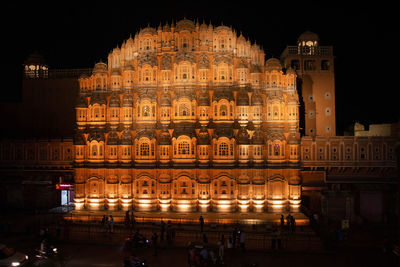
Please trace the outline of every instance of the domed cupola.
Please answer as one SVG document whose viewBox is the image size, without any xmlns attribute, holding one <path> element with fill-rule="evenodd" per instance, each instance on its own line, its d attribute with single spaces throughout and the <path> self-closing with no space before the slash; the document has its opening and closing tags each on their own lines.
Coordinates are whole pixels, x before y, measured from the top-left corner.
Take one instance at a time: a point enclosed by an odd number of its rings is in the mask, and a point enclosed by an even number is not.
<svg viewBox="0 0 400 267">
<path fill-rule="evenodd" d="M 167 93 L 163 93 L 161 97 L 160 98 L 160 106 L 169 107 L 171 106 L 171 98 L 169 94 Z"/>
<path fill-rule="evenodd" d="M 93 105 L 95 104 L 104 105 L 102 104 L 106 105 L 106 99 L 104 94 L 96 92 L 95 91 L 92 95 L 91 99 L 90 100 L 90 104 Z"/>
<path fill-rule="evenodd" d="M 257 145 L 263 145 L 265 141 L 264 142 L 264 137 L 263 132 L 259 129 L 257 129 L 254 133 L 252 139 L 252 144 Z"/>
<path fill-rule="evenodd" d="M 107 141 L 107 145 L 118 145 L 119 143 L 119 138 L 116 132 L 117 131 L 111 131 L 108 136 Z"/>
<path fill-rule="evenodd" d="M 236 105 L 239 106 L 249 106 L 249 97 L 247 92 L 243 89 L 241 89 L 238 93 L 237 97 L 237 101 Z"/>
<path fill-rule="evenodd" d="M 280 71 L 282 70 L 282 66 L 279 60 L 275 58 L 271 58 L 266 61 L 266 70 L 269 71 L 274 71 L 272 70 Z"/>
<path fill-rule="evenodd" d="M 109 106 L 112 107 L 120 107 L 120 100 L 118 95 L 116 94 L 112 94 L 109 101 Z"/>
<path fill-rule="evenodd" d="M 246 145 L 250 144 L 249 134 L 248 134 L 246 129 L 243 126 L 239 131 L 237 137 L 237 143 L 242 145 Z"/>
<path fill-rule="evenodd" d="M 123 130 L 120 142 L 121 145 L 131 145 L 133 144 L 132 139 L 132 137 L 130 131 L 128 129 L 124 129 L 126 130 Z"/>
<path fill-rule="evenodd" d="M 106 74 L 107 72 L 107 64 L 102 62 L 98 62 L 100 63 L 96 63 L 93 69 L 93 73 L 94 75 L 97 74 Z"/>
<path fill-rule="evenodd" d="M 86 144 L 86 142 L 84 136 L 80 133 L 79 132 L 75 134 L 73 140 L 74 145 L 79 146 L 87 145 Z"/>
<path fill-rule="evenodd" d="M 251 102 L 252 106 L 261 106 L 263 105 L 263 101 L 262 96 L 257 92 L 259 91 L 257 91 L 253 93 L 251 98 Z"/>
<path fill-rule="evenodd" d="M 209 95 L 207 91 L 208 90 L 203 90 L 199 96 L 198 101 L 198 106 L 210 106 L 210 102 Z"/>
<path fill-rule="evenodd" d="M 88 137 L 88 141 L 90 142 L 95 141 L 99 142 L 103 141 L 104 143 L 105 139 L 104 132 L 98 129 L 91 129 Z"/>
<path fill-rule="evenodd" d="M 164 129 L 161 133 L 159 137 L 158 144 L 161 145 L 170 145 L 172 144 L 171 139 L 171 137 L 168 131 L 166 130 L 168 129 Z"/>
<path fill-rule="evenodd" d="M 210 137 L 206 127 L 204 126 L 202 127 L 201 127 L 200 131 L 199 131 L 197 144 L 200 145 L 210 145 Z"/>
<path fill-rule="evenodd" d="M 259 65 L 251 65 L 250 72 L 251 73 L 262 73 L 261 68 Z"/>
<path fill-rule="evenodd" d="M 133 98 L 131 94 L 124 94 L 122 101 L 122 106 L 125 107 L 133 107 Z"/>
</svg>

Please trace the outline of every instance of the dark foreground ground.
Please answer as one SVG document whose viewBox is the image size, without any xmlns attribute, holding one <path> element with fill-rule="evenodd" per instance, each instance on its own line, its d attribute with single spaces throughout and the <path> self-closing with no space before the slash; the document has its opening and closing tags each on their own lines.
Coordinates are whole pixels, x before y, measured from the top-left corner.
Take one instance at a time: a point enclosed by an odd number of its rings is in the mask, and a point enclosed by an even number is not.
<svg viewBox="0 0 400 267">
<path fill-rule="evenodd" d="M 241 267 L 254 266 L 322 266 L 327 267 L 332 266 L 339 267 L 352 266 L 399 266 L 397 261 L 383 253 L 383 241 L 379 234 L 369 231 L 355 229 L 351 235 L 342 242 L 326 242 L 326 240 L 319 240 L 310 227 L 298 228 L 295 233 L 291 233 L 286 230 L 282 231 L 282 238 L 283 248 L 279 250 L 273 250 L 271 246 L 269 228 L 264 226 L 253 227 L 249 226 L 238 226 L 247 233 L 246 243 L 248 248 L 246 252 L 242 252 L 239 248 L 232 250 L 225 249 L 224 265 L 207 265 L 210 266 L 237 266 Z M 188 252 L 187 243 L 192 242 L 202 245 L 203 239 L 198 225 L 173 225 L 175 232 L 175 238 L 169 246 L 165 240 L 159 243 L 157 257 L 152 247 L 135 249 L 131 252 L 124 248 L 125 237 L 132 231 L 123 225 L 115 225 L 112 233 L 106 232 L 100 224 L 79 224 L 69 225 L 66 232 L 64 224 L 52 222 L 45 225 L 49 230 L 54 243 L 66 260 L 64 266 L 79 267 L 92 267 L 122 266 L 122 260 L 132 252 L 137 256 L 146 260 L 149 266 L 169 266 L 173 267 L 188 266 Z M 1 233 L 0 242 L 27 254 L 33 259 L 35 251 L 39 246 L 39 226 L 37 222 L 19 218 L 19 222 L 25 221 L 24 228 L 17 227 L 18 223 L 10 224 L 7 234 Z M 233 226 L 215 228 L 206 224 L 204 231 L 208 237 L 208 243 L 209 247 L 215 247 L 222 234 L 227 238 L 234 228 Z M 159 225 L 136 225 L 149 240 L 153 232 L 159 232 Z M 41 266 L 53 266 L 49 264 Z M 43 216 L 40 221 L 44 221 Z M 59 233 L 57 238 L 57 229 Z"/>
</svg>

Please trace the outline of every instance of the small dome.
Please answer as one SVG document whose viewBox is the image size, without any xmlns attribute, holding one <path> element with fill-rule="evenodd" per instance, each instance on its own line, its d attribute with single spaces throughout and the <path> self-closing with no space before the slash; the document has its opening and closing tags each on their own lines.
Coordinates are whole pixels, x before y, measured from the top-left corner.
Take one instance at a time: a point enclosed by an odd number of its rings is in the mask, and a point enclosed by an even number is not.
<svg viewBox="0 0 400 267">
<path fill-rule="evenodd" d="M 108 136 L 107 141 L 107 145 L 118 145 L 119 141 L 119 138 L 116 132 L 115 131 L 111 131 Z"/>
<path fill-rule="evenodd" d="M 243 128 L 238 132 L 237 139 L 237 143 L 240 144 L 250 144 L 249 134 L 248 134 L 246 129 L 244 128 Z"/>
<path fill-rule="evenodd" d="M 261 72 L 261 67 L 257 65 L 251 65 L 250 72 L 251 73 L 261 73 L 262 71 Z"/>
<path fill-rule="evenodd" d="M 262 131 L 258 129 L 258 130 L 255 131 L 253 135 L 252 142 L 253 144 L 257 144 L 261 145 L 264 144 L 264 137 Z"/>
<path fill-rule="evenodd" d="M 125 129 L 122 133 L 120 144 L 123 145 L 131 145 L 133 144 L 132 139 L 132 138 L 131 134 L 129 130 Z"/>
<path fill-rule="evenodd" d="M 169 94 L 167 93 L 163 93 L 163 94 L 160 98 L 160 106 L 171 106 L 171 99 Z"/>
<path fill-rule="evenodd" d="M 106 105 L 106 99 L 104 95 L 105 94 L 99 93 L 93 93 L 91 99 L 90 98 L 90 103 L 91 105 L 96 104 L 102 105 L 102 104 Z"/>
<path fill-rule="evenodd" d="M 158 142 L 159 145 L 170 145 L 172 144 L 170 134 L 169 135 L 168 131 L 163 131 L 160 135 Z"/>
<path fill-rule="evenodd" d="M 125 107 L 133 107 L 133 98 L 131 94 L 124 94 L 122 101 L 122 106 Z"/>
<path fill-rule="evenodd" d="M 74 145 L 86 145 L 86 142 L 84 136 L 80 133 L 76 133 L 74 136 L 74 137 L 73 141 Z"/>
<path fill-rule="evenodd" d="M 198 106 L 210 106 L 210 104 L 209 95 L 207 91 L 202 92 L 199 96 L 198 101 Z"/>
<path fill-rule="evenodd" d="M 103 142 L 105 141 L 105 137 L 103 132 L 101 130 L 97 129 L 92 129 L 90 133 L 89 132 L 88 141 L 90 142 L 94 140 L 99 141 L 97 142 L 103 141 Z"/>
<path fill-rule="evenodd" d="M 119 69 L 113 69 L 111 73 L 112 76 L 120 76 L 121 74 L 121 73 Z"/>
<path fill-rule="evenodd" d="M 157 34 L 157 32 L 155 28 L 149 26 L 145 28 L 140 31 L 139 34 L 142 35 L 148 34 L 155 35 Z"/>
<path fill-rule="evenodd" d="M 197 143 L 199 145 L 209 145 L 210 143 L 210 137 L 208 132 L 206 128 L 207 127 L 202 127 L 199 132 Z"/>
<path fill-rule="evenodd" d="M 237 101 L 236 105 L 239 106 L 249 106 L 249 98 L 247 92 L 244 90 L 240 90 L 240 91 L 237 96 Z"/>
<path fill-rule="evenodd" d="M 253 94 L 251 98 L 251 102 L 252 106 L 262 106 L 263 104 L 263 100 L 261 95 L 257 92 L 253 93 Z"/>
<path fill-rule="evenodd" d="M 174 29 L 178 32 L 184 30 L 189 30 L 187 31 L 192 32 L 196 29 L 195 28 L 194 22 L 185 18 L 186 19 L 181 20 L 176 23 L 176 29 Z"/>
<path fill-rule="evenodd" d="M 275 58 L 271 58 L 266 61 L 266 70 L 268 71 L 275 70 L 280 71 L 282 70 L 282 66 L 279 60 Z"/>
<path fill-rule="evenodd" d="M 112 94 L 109 101 L 109 106 L 112 107 L 120 107 L 120 100 L 118 95 L 116 94 Z"/>
<path fill-rule="evenodd" d="M 93 74 L 100 73 L 107 73 L 107 64 L 106 64 L 102 62 L 98 62 L 100 63 L 96 63 L 93 69 Z"/>
<path fill-rule="evenodd" d="M 299 42 L 302 41 L 319 41 L 319 38 L 317 34 L 310 31 L 307 31 L 303 33 L 299 36 L 298 40 Z"/>
</svg>

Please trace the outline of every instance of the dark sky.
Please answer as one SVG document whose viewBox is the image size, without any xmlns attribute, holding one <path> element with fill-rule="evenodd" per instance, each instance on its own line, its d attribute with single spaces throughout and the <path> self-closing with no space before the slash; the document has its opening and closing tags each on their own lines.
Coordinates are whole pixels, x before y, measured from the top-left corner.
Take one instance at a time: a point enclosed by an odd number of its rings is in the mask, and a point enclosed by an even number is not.
<svg viewBox="0 0 400 267">
<path fill-rule="evenodd" d="M 88 4 L 76 2 L 72 4 L 38 4 L 38 0 L 23 5 L 16 1 L 4 6 L 1 18 L 2 38 L 7 61 L 3 61 L 3 67 L 10 72 L 9 85 L 1 87 L 4 99 L 15 99 L 20 89 L 19 69 L 28 55 L 35 50 L 41 52 L 51 68 L 78 68 L 91 67 L 101 59 L 105 61 L 110 50 L 119 45 L 132 34 L 133 36 L 139 29 L 149 25 L 155 27 L 184 17 L 218 25 L 222 24 L 231 26 L 246 37 L 262 46 L 266 53 L 266 58 L 279 57 L 286 45 L 295 45 L 297 39 L 302 32 L 310 30 L 320 35 L 320 45 L 333 45 L 335 57 L 337 126 L 339 130 L 356 121 L 364 123 L 385 123 L 397 121 L 399 117 L 399 109 L 394 90 L 399 90 L 394 81 L 395 59 L 390 56 L 398 53 L 396 37 L 396 15 L 394 6 L 379 4 L 369 5 L 364 3 L 352 6 L 340 4 L 323 5 L 318 2 L 301 1 L 294 4 L 289 1 L 279 1 L 283 4 L 271 4 L 265 0 L 266 7 L 259 7 L 260 1 L 246 1 L 221 3 L 216 1 L 198 4 L 194 1 L 187 1 L 192 4 L 178 4 L 168 1 L 169 6 L 159 6 L 153 1 L 147 1 L 145 7 L 139 7 L 133 4 L 128 5 L 117 1 L 103 3 L 99 1 Z M 139 1 L 129 1 L 134 4 Z"/>
</svg>

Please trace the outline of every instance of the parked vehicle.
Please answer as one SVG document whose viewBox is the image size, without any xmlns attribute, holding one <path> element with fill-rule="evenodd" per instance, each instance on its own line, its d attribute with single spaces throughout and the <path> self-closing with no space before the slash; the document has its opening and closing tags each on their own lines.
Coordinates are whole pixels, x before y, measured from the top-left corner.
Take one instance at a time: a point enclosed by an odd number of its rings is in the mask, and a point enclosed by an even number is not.
<svg viewBox="0 0 400 267">
<path fill-rule="evenodd" d="M 29 261 L 29 257 L 26 254 L 19 252 L 12 248 L 8 247 L 4 244 L 0 244 L 0 265 L 1 267 L 6 266 L 27 266 Z"/>
</svg>

